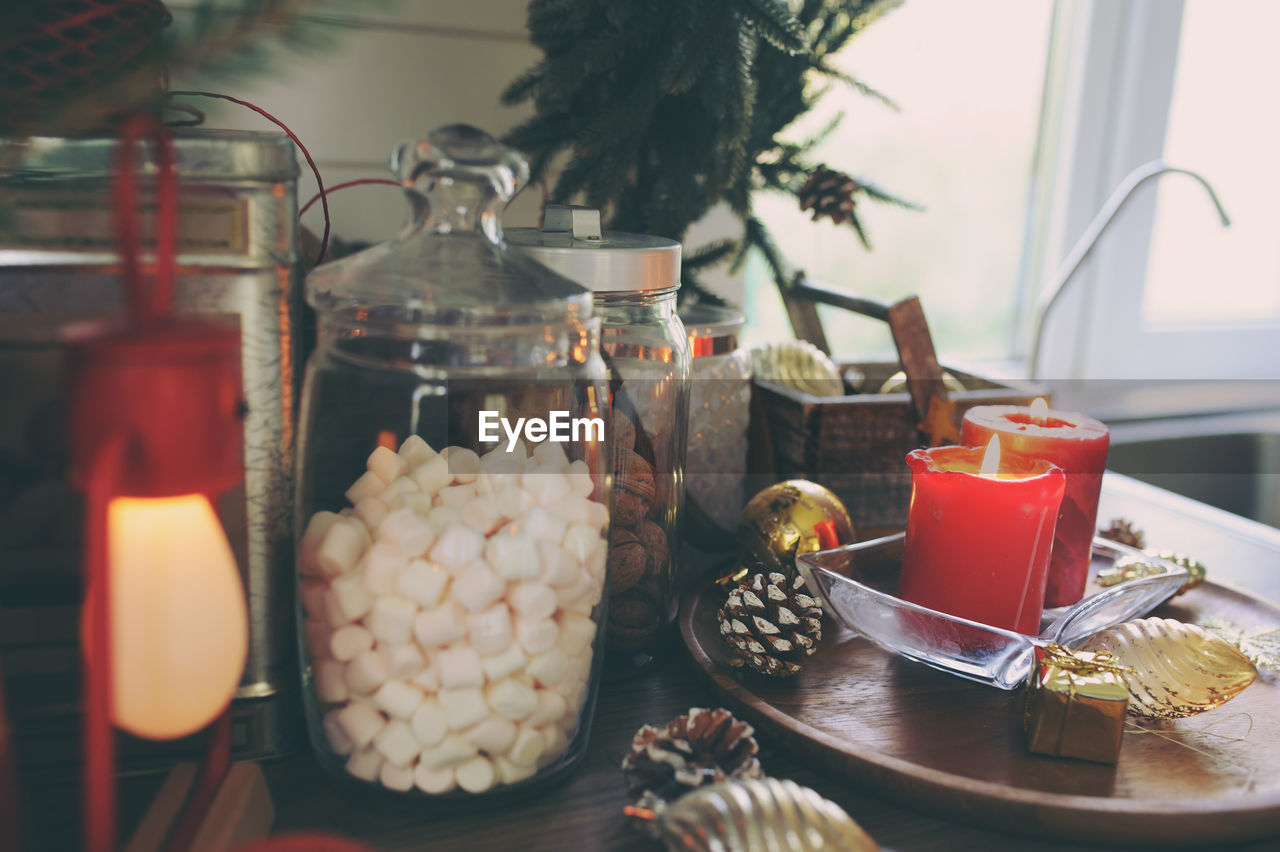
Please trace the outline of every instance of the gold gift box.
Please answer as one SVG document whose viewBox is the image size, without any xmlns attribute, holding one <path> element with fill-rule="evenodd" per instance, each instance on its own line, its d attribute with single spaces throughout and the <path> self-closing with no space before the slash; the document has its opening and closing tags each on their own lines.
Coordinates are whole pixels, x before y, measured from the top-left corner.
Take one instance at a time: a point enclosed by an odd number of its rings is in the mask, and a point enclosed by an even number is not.
<svg viewBox="0 0 1280 852">
<path fill-rule="evenodd" d="M 1123 676 L 1124 670 L 1108 653 L 1072 652 L 1059 645 L 1034 648 L 1035 659 L 1026 692 L 1024 721 L 1030 752 L 1114 764 L 1118 760 L 1129 696 Z"/>
</svg>

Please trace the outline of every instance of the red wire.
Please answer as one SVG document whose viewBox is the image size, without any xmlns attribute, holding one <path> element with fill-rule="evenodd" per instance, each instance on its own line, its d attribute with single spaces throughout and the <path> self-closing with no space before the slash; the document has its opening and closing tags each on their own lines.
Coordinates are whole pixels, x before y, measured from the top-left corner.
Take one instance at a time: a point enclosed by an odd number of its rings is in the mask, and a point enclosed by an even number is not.
<svg viewBox="0 0 1280 852">
<path fill-rule="evenodd" d="M 211 805 L 228 773 L 230 764 L 231 726 L 231 710 L 229 704 L 223 711 L 206 729 L 205 753 L 196 779 L 184 805 L 163 846 L 164 852 L 186 852 L 202 825 Z"/>
<path fill-rule="evenodd" d="M 199 96 L 225 100 L 245 107 L 254 111 L 281 128 L 300 149 L 313 173 L 320 193 L 325 222 L 320 249 L 316 261 L 317 266 L 323 259 L 328 247 L 331 223 L 328 203 L 324 196 L 325 190 L 319 169 L 306 147 L 287 125 L 263 109 L 249 102 L 228 95 L 203 91 L 174 91 L 168 93 L 173 96 Z"/>
<path fill-rule="evenodd" d="M 138 114 L 128 118 L 122 124 L 113 181 L 113 193 L 117 246 L 126 286 L 131 318 L 135 323 L 171 314 L 176 267 L 177 185 L 172 142 L 167 130 L 154 117 Z M 156 148 L 157 175 L 156 182 L 157 213 L 154 226 L 154 281 L 149 297 L 143 287 L 139 258 L 140 244 L 137 209 L 138 195 L 134 164 L 135 148 L 144 135 L 149 136 Z"/>
<path fill-rule="evenodd" d="M 333 185 L 311 197 L 298 211 L 299 218 L 305 214 L 315 202 L 333 192 L 353 186 L 373 184 L 382 184 L 400 187 L 400 183 L 394 180 L 382 178 L 362 178 L 343 182 Z"/>
</svg>

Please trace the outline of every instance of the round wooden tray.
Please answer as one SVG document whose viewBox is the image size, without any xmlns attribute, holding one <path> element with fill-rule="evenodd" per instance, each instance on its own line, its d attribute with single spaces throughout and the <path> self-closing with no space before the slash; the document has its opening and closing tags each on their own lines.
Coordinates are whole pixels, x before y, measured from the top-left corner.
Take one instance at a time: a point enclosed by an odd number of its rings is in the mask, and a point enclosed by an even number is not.
<svg viewBox="0 0 1280 852">
<path fill-rule="evenodd" d="M 1170 723 L 1152 733 L 1127 732 L 1117 766 L 1029 754 L 1022 726 L 1023 694 L 975 684 L 892 655 L 826 617 L 823 640 L 800 674 L 783 681 L 728 666 L 729 653 L 719 638 L 715 612 L 720 599 L 714 589 L 685 597 L 680 614 L 682 637 L 691 654 L 732 707 L 764 733 L 817 764 L 919 810 L 1003 830 L 1108 843 L 1220 843 L 1280 833 L 1280 685 L 1260 678 L 1237 698 L 1212 712 Z M 1244 628 L 1280 626 L 1280 605 L 1211 581 L 1160 608 L 1152 614 L 1192 622 L 1218 617 Z"/>
</svg>

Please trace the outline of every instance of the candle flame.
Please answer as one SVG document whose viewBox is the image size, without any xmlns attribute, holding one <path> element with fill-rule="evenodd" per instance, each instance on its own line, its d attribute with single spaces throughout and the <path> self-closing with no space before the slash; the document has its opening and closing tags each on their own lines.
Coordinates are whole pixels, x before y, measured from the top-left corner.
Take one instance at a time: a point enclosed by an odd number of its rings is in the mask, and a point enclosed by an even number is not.
<svg viewBox="0 0 1280 852">
<path fill-rule="evenodd" d="M 1030 416 L 1034 418 L 1043 418 L 1047 416 L 1049 410 L 1048 405 L 1045 399 L 1041 397 L 1037 397 L 1031 402 L 1029 410 Z"/>
<path fill-rule="evenodd" d="M 979 475 L 989 477 L 995 476 L 998 473 L 1001 453 L 998 435 L 992 435 L 984 453 L 983 460 L 980 468 Z"/>
</svg>

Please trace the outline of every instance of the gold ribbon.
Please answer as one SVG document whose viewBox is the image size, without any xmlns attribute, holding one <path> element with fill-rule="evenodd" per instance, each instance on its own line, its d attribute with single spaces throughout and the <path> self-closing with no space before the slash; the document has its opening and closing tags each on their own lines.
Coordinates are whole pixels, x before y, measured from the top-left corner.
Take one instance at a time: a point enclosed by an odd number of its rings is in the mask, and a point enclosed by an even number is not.
<svg viewBox="0 0 1280 852">
<path fill-rule="evenodd" d="M 1045 655 L 1042 665 L 1048 664 L 1067 672 L 1086 676 L 1110 672 L 1120 675 L 1135 673 L 1133 668 L 1124 665 L 1109 651 L 1096 652 L 1091 660 L 1082 658 L 1058 643 L 1050 643 L 1042 648 Z M 1074 688 L 1074 677 L 1071 681 Z"/>
</svg>

